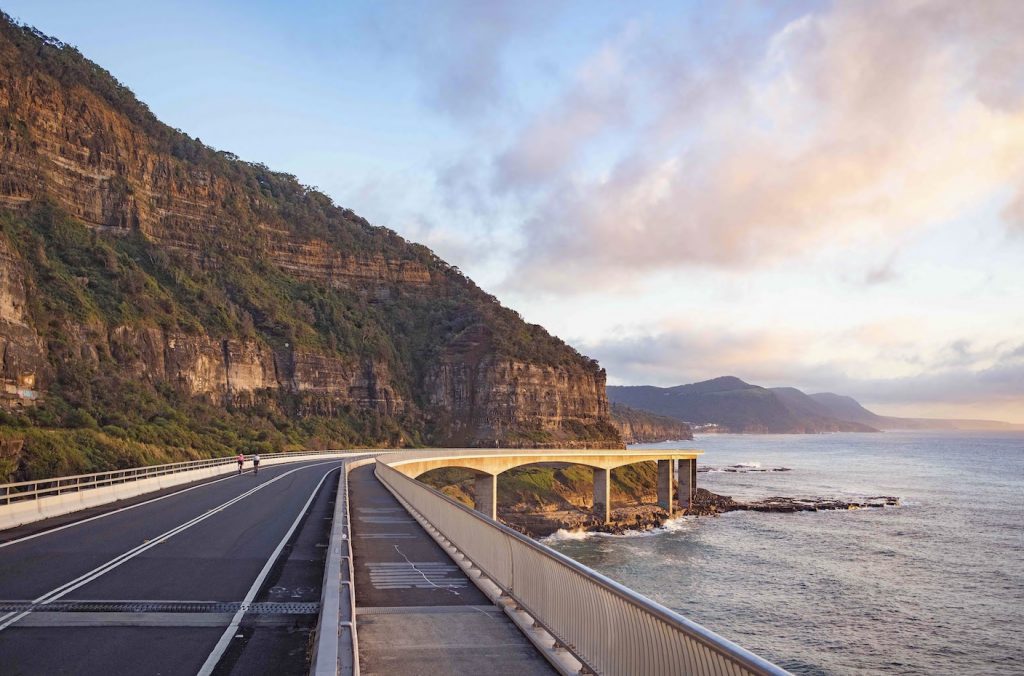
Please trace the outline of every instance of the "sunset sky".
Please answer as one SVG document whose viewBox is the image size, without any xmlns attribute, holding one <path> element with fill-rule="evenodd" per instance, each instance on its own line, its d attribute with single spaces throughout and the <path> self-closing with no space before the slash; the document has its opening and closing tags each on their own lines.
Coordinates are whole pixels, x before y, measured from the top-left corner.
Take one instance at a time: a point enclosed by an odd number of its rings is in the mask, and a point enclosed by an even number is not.
<svg viewBox="0 0 1024 676">
<path fill-rule="evenodd" d="M 611 384 L 677 384 L 732 374 L 754 383 L 850 394 L 880 414 L 1024 420 L 1024 3 L 1017 0 L 830 2 L 365 2 L 182 2 L 160 9 L 149 3 L 2 0 L 3 11 L 75 46 L 131 88 L 162 120 L 213 146 L 294 175 L 371 220 L 428 245 L 530 321 L 539 323 L 606 366 Z"/>
</svg>

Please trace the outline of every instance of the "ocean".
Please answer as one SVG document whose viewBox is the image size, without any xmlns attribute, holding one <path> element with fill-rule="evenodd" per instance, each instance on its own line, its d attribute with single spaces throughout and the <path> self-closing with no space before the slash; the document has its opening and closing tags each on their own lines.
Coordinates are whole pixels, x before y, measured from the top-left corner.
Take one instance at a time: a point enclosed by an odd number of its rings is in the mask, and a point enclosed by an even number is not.
<svg viewBox="0 0 1024 676">
<path fill-rule="evenodd" d="M 738 472 L 715 471 L 698 474 L 698 486 L 742 500 L 772 496 L 857 498 L 887 495 L 900 497 L 901 506 L 850 511 L 785 514 L 734 512 L 717 517 L 677 518 L 656 531 L 619 536 L 555 533 L 545 543 L 797 674 L 897 673 L 902 674 L 1024 674 L 1024 433 L 890 432 L 880 434 L 780 435 L 700 435 L 692 442 L 638 445 L 634 448 L 699 448 L 706 451 L 699 465 L 717 468 L 743 464 Z M 748 471 L 787 467 L 787 472 Z"/>
</svg>

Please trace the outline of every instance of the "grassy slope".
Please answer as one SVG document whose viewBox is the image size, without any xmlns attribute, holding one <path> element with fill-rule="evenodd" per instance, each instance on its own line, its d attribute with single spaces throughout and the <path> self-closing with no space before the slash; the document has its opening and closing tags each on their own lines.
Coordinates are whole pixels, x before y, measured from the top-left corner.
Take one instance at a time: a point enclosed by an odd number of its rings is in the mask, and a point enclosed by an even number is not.
<svg viewBox="0 0 1024 676">
<path fill-rule="evenodd" d="M 498 477 L 498 498 L 499 508 L 509 509 L 518 506 L 531 510 L 564 509 L 571 507 L 587 507 L 592 504 L 593 478 L 591 468 L 578 465 L 559 467 L 544 465 L 533 465 L 509 470 Z M 657 466 L 652 461 L 618 468 L 612 471 L 612 501 L 635 503 L 652 500 L 656 492 Z M 459 468 L 445 468 L 431 471 L 420 477 L 421 481 L 468 505 L 473 505 L 473 471 Z"/>
<path fill-rule="evenodd" d="M 97 233 L 43 200 L 24 212 L 0 211 L 0 234 L 22 260 L 28 288 L 30 320 L 46 342 L 53 378 L 43 403 L 32 411 L 0 413 L 0 439 L 24 441 L 21 452 L 0 454 L 0 481 L 124 467 L 147 463 L 235 453 L 239 449 L 266 451 L 300 447 L 426 444 L 432 439 L 421 412 L 427 404 L 421 386 L 424 365 L 464 332 L 485 326 L 496 356 L 549 366 L 569 365 L 595 370 L 599 367 L 539 326 L 528 324 L 430 251 L 333 204 L 326 196 L 262 165 L 243 162 L 158 121 L 131 92 L 73 48 L 0 16 L 0 64 L 11 78 L 47 78 L 57 89 L 87 88 L 130 123 L 148 150 L 165 157 L 185 174 L 196 170 L 229 180 L 237 189 L 225 230 L 210 239 L 201 259 L 155 246 L 140 236 L 112 237 Z M 273 348 L 287 343 L 357 362 L 368 360 L 386 363 L 400 395 L 412 403 L 409 414 L 386 418 L 369 411 L 343 410 L 330 417 L 295 415 L 301 402 L 287 396 L 269 397 L 244 412 L 185 398 L 168 386 L 136 381 L 120 372 L 110 355 L 99 354 L 99 364 L 81 357 L 80 328 L 101 333 L 120 325 L 155 327 L 184 334 L 255 340 Z M 283 274 L 259 248 L 257 222 L 283 228 L 299 239 L 320 238 L 348 254 L 414 261 L 429 268 L 439 287 L 426 294 L 398 294 L 389 302 L 378 302 L 364 294 L 314 285 Z M 0 109 L 0 134 L 30 148 L 27 126 L 8 109 Z M 580 437 L 601 432 L 585 428 Z"/>
</svg>

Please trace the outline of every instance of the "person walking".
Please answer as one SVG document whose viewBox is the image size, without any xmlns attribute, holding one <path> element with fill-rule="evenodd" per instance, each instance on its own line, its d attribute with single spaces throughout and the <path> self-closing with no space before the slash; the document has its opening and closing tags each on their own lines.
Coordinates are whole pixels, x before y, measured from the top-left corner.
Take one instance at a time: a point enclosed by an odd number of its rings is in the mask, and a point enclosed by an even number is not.
<svg viewBox="0 0 1024 676">
<path fill-rule="evenodd" d="M 252 458 L 254 469 L 254 475 L 257 475 L 260 462 L 260 457 L 258 453 L 255 453 Z"/>
<path fill-rule="evenodd" d="M 240 476 L 243 472 L 244 458 L 243 454 L 239 453 L 236 459 L 238 466 L 238 473 Z"/>
</svg>

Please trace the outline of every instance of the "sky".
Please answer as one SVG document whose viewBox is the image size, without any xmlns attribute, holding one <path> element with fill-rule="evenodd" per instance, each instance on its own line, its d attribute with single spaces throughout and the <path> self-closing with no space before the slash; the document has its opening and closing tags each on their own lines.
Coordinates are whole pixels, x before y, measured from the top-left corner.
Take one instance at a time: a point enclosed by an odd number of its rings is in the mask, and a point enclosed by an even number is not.
<svg viewBox="0 0 1024 676">
<path fill-rule="evenodd" d="M 431 0 L 427 2 L 181 2 L 1 0 L 3 11 L 77 47 L 134 91 L 160 119 L 215 147 L 297 176 L 368 219 L 429 246 L 515 310 L 601 362 L 612 384 L 676 385 L 728 374 L 759 384 L 850 394 L 880 414 L 1024 421 L 1024 39 L 1024 3 L 1014 0 L 879 0 L 872 2 L 608 2 Z"/>
</svg>

